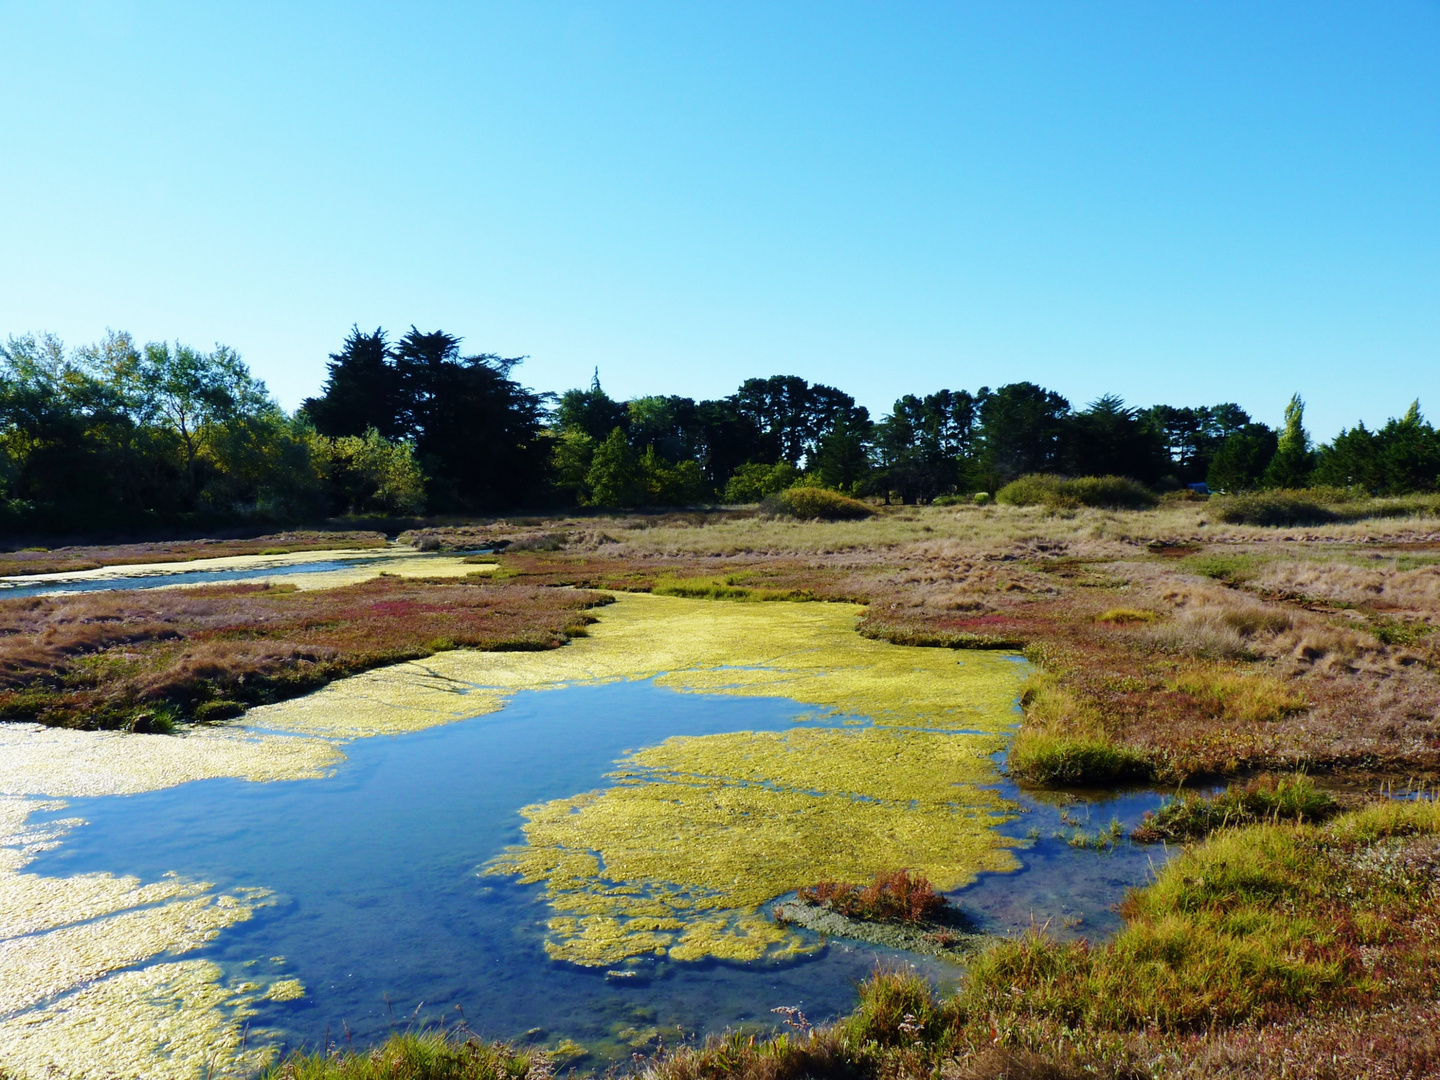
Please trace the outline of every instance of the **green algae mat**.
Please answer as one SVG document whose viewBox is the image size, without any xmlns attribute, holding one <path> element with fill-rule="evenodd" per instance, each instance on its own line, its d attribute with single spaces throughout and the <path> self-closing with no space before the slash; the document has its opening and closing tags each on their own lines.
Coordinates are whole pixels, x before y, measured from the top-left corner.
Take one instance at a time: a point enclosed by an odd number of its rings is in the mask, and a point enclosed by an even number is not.
<svg viewBox="0 0 1440 1080">
<path fill-rule="evenodd" d="M 519 692 L 647 678 L 679 692 L 786 698 L 804 705 L 802 721 L 790 729 L 671 738 L 621 758 L 608 785 L 523 809 L 525 843 L 494 855 L 483 873 L 539 884 L 550 908 L 544 949 L 558 962 L 625 970 L 658 955 L 673 961 L 785 959 L 807 949 L 805 937 L 777 926 L 767 914 L 769 900 L 820 877 L 866 881 L 876 870 L 909 867 L 949 890 L 983 872 L 1014 868 L 1009 841 L 995 832 L 1012 808 L 987 786 L 998 779 L 992 756 L 1003 748 L 1022 671 L 1013 659 L 996 654 L 899 647 L 864 639 L 852 631 L 862 609 L 850 605 L 727 603 L 625 594 L 599 614 L 590 637 L 544 653 L 446 653 L 338 682 L 307 698 L 253 711 L 242 722 L 175 737 L 0 728 L 0 980 L 0 1066 L 22 1074 L 191 1076 L 218 1060 L 242 1074 L 264 1054 L 263 1032 L 243 1033 L 257 1001 L 296 998 L 307 991 L 267 957 L 254 957 L 256 976 L 238 980 L 206 958 L 185 958 L 249 919 L 267 903 L 265 880 L 244 891 L 176 877 L 147 883 L 122 875 L 44 876 L 29 868 L 37 851 L 65 844 L 69 822 L 37 827 L 26 819 L 68 797 L 140 793 L 212 777 L 321 783 L 343 762 L 348 740 L 410 732 L 498 710 Z"/>
</svg>

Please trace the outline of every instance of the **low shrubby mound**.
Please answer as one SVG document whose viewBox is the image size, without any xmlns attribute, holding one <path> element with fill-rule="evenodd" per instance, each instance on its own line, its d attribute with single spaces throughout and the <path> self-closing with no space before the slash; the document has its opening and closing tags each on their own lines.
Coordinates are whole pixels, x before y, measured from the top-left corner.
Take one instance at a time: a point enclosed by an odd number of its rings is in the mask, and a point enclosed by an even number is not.
<svg viewBox="0 0 1440 1080">
<path fill-rule="evenodd" d="M 1143 821 L 1132 833 L 1132 838 L 1140 842 L 1178 841 L 1202 838 L 1220 828 L 1241 826 L 1263 821 L 1282 822 L 1317 822 L 1326 820 L 1338 811 L 1339 805 L 1333 797 L 1316 787 L 1313 781 L 1303 774 L 1278 778 L 1265 774 L 1243 784 L 1232 784 L 1224 791 L 1211 795 L 1185 795 L 1169 801 L 1156 812 L 1147 812 Z"/>
<path fill-rule="evenodd" d="M 1065 478 L 1054 474 L 1028 474 L 1002 487 L 995 496 L 997 502 L 1017 506 L 1039 505 L 1059 509 L 1085 507 L 1142 509 L 1157 506 L 1159 499 L 1147 486 L 1128 478 L 1113 476 Z"/>
<path fill-rule="evenodd" d="M 923 922 L 933 917 L 946 906 L 946 899 L 935 892 L 927 879 L 920 875 L 911 875 L 907 869 L 901 869 L 891 874 L 877 873 L 871 886 L 861 886 L 822 880 L 814 886 L 800 889 L 797 894 L 803 901 L 827 907 L 847 917 L 875 921 Z"/>
<path fill-rule="evenodd" d="M 1391 498 L 1373 498 L 1362 492 L 1336 487 L 1311 487 L 1298 489 L 1280 489 L 1220 496 L 1211 500 L 1211 510 L 1217 520 L 1230 524 L 1282 527 L 1309 526 L 1370 519 L 1440 514 L 1440 496 L 1420 494 Z"/>
<path fill-rule="evenodd" d="M 767 497 L 762 504 L 762 510 L 769 514 L 806 519 L 817 519 L 829 521 L 844 520 L 858 520 L 872 516 L 875 510 L 867 504 L 831 490 L 817 487 L 802 486 L 784 490 Z"/>
</svg>

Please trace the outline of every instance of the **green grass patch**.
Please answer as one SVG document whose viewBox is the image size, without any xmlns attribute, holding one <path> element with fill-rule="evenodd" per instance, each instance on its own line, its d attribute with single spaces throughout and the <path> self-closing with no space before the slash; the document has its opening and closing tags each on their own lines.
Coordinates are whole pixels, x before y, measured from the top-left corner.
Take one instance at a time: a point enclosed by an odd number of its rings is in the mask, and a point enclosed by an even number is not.
<svg viewBox="0 0 1440 1080">
<path fill-rule="evenodd" d="M 265 1080 L 547 1080 L 554 1072 L 550 1058 L 542 1051 L 524 1051 L 503 1043 L 488 1043 L 473 1037 L 465 1037 L 434 1031 L 398 1033 L 368 1052 L 334 1051 L 296 1052 L 262 1074 Z"/>
<path fill-rule="evenodd" d="M 1096 616 L 1096 622 L 1117 624 L 1117 625 L 1152 622 L 1160 618 L 1160 614 L 1152 610 L 1118 607 L 1109 609 Z"/>
<path fill-rule="evenodd" d="M 1149 812 L 1131 835 L 1138 842 L 1181 841 L 1202 838 L 1219 829 L 1242 826 L 1262 821 L 1317 822 L 1334 817 L 1340 805 L 1327 793 L 1317 788 L 1311 779 L 1303 774 L 1279 778 L 1266 774 L 1242 784 L 1232 784 L 1225 791 L 1212 795 L 1185 795 L 1172 800 L 1155 812 Z"/>
<path fill-rule="evenodd" d="M 1275 677 L 1259 673 L 1241 673 L 1232 671 L 1199 669 L 1184 673 L 1170 683 L 1170 689 L 1200 700 L 1214 713 L 1227 719 L 1245 723 L 1264 723 L 1276 721 L 1303 712 L 1308 706 L 1307 700 L 1298 690 Z"/>
</svg>

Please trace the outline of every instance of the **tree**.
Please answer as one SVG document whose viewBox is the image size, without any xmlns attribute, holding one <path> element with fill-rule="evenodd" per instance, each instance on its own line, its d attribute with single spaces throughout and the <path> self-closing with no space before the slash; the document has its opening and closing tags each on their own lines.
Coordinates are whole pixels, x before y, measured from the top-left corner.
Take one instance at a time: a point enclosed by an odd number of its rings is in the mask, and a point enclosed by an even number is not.
<svg viewBox="0 0 1440 1080">
<path fill-rule="evenodd" d="M 1303 401 L 1298 393 L 1293 395 L 1285 409 L 1283 427 L 1278 437 L 1274 455 L 1266 469 L 1262 483 L 1266 488 L 1300 488 L 1307 484 L 1315 467 L 1315 457 L 1309 436 L 1303 426 Z"/>
<path fill-rule="evenodd" d="M 167 343 L 147 343 L 135 372 L 135 399 L 141 412 L 141 422 L 168 428 L 178 437 L 183 454 L 188 504 L 193 506 L 200 493 L 199 469 L 203 455 L 229 425 L 272 417 L 275 407 L 263 382 L 254 378 L 235 351 L 219 344 L 210 354 L 176 343 L 173 351 Z"/>
<path fill-rule="evenodd" d="M 426 497 L 433 509 L 470 509 L 493 505 L 515 505 L 535 500 L 548 478 L 551 446 L 541 433 L 547 395 L 533 393 L 509 377 L 523 357 L 505 358 L 494 354 L 460 355 L 460 338 L 441 331 L 423 333 L 413 328 L 391 350 L 400 381 L 402 434 L 414 442 L 416 458 L 431 481 Z"/>
<path fill-rule="evenodd" d="M 1216 453 L 1210 465 L 1207 476 L 1208 485 L 1211 489 L 1222 492 L 1236 492 L 1250 490 L 1259 484 L 1276 452 L 1277 438 L 1274 431 L 1263 423 L 1249 423 L 1230 435 Z"/>
<path fill-rule="evenodd" d="M 560 431 L 579 431 L 598 441 L 603 441 L 616 426 L 624 430 L 628 427 L 629 415 L 626 405 L 610 398 L 601 387 L 597 368 L 594 373 L 591 386 L 587 390 L 573 389 L 565 392 L 560 398 L 552 418 L 553 426 Z"/>
<path fill-rule="evenodd" d="M 1071 404 L 1062 396 L 1027 381 L 1003 386 L 992 394 L 986 394 L 980 404 L 980 431 L 982 464 L 997 486 L 1024 474 L 1060 471 L 1061 462 L 1061 444 Z"/>
<path fill-rule="evenodd" d="M 1065 471 L 1073 475 L 1104 476 L 1126 476 L 1151 485 L 1165 474 L 1169 461 L 1160 433 L 1147 417 L 1137 410 L 1126 407 L 1120 396 L 1107 394 L 1093 402 L 1082 412 L 1073 414 L 1068 418 L 1067 445 L 1065 449 Z"/>
<path fill-rule="evenodd" d="M 856 415 L 864 410 L 849 413 L 839 412 L 821 439 L 814 455 L 814 473 L 825 487 L 853 493 L 871 469 L 867 443 L 869 432 L 868 415 Z"/>
<path fill-rule="evenodd" d="M 1316 482 L 1341 486 L 1357 485 L 1374 494 L 1404 494 L 1409 492 L 1434 490 L 1440 480 L 1440 434 L 1423 418 L 1416 400 L 1402 418 L 1389 420 L 1381 429 L 1371 433 L 1361 422 L 1354 429 L 1344 430 L 1328 445 L 1320 449 L 1314 478 Z"/>
<path fill-rule="evenodd" d="M 1249 415 L 1235 403 L 1224 403 L 1214 406 L 1188 407 L 1180 408 L 1164 405 L 1153 406 L 1142 414 L 1159 434 L 1178 478 L 1187 483 L 1205 481 L 1212 460 L 1226 439 L 1251 421 Z"/>
<path fill-rule="evenodd" d="M 339 351 L 329 356 L 327 381 L 319 398 L 306 398 L 301 408 L 310 418 L 319 434 L 330 436 L 362 436 L 371 428 L 386 439 L 400 437 L 402 405 L 399 372 L 392 362 L 384 329 L 377 328 L 372 335 L 362 332 L 355 326 Z"/>
<path fill-rule="evenodd" d="M 617 426 L 595 449 L 591 466 L 586 478 L 592 504 L 601 506 L 624 507 L 641 505 L 645 500 L 646 492 L 639 458 L 631 447 L 622 429 Z"/>
<path fill-rule="evenodd" d="M 333 509 L 341 513 L 358 514 L 406 515 L 420 513 L 424 506 L 424 479 L 408 442 L 386 440 L 373 426 L 361 436 L 324 437 L 316 433 L 311 436 L 311 451 L 322 480 L 328 487 Z"/>
</svg>

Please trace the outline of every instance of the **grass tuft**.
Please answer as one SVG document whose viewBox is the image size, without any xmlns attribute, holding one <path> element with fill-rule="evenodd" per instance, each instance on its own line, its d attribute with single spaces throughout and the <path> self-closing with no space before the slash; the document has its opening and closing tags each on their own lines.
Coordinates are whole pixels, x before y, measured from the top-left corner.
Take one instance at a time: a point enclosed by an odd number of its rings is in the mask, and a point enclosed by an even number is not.
<svg viewBox="0 0 1440 1080">
<path fill-rule="evenodd" d="M 399 1033 L 367 1052 L 317 1051 L 312 1053 L 296 1052 L 263 1074 L 264 1080 L 548 1080 L 554 1072 L 546 1054 L 540 1051 L 522 1051 L 502 1042 L 487 1043 L 473 1037 L 464 1038 L 438 1030 Z"/>
<path fill-rule="evenodd" d="M 1202 838 L 1219 829 L 1246 825 L 1261 821 L 1321 822 L 1338 812 L 1339 804 L 1327 793 L 1317 788 L 1311 779 L 1303 774 L 1279 778 L 1266 774 L 1242 784 L 1232 784 L 1225 791 L 1210 796 L 1192 795 L 1175 798 L 1155 812 L 1147 812 L 1141 824 L 1132 831 L 1132 839 L 1146 843 L 1189 840 Z"/>
</svg>

